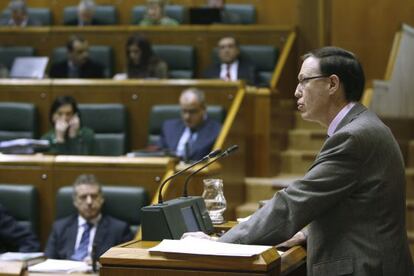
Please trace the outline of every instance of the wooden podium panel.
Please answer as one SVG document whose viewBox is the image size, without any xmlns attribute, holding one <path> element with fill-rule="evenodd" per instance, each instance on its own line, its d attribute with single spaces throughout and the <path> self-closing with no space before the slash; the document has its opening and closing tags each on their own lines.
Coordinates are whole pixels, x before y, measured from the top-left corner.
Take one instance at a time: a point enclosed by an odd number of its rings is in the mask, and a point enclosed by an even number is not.
<svg viewBox="0 0 414 276">
<path fill-rule="evenodd" d="M 275 249 L 271 249 L 266 251 L 260 255 L 249 258 L 206 256 L 179 254 L 173 254 L 151 255 L 146 249 L 155 246 L 158 242 L 133 241 L 128 243 L 112 248 L 102 255 L 99 260 L 102 265 L 100 275 L 104 276 L 127 275 L 163 276 L 194 275 L 201 275 L 205 276 L 222 275 L 232 276 L 241 275 L 280 275 L 281 263 L 281 258 Z"/>
</svg>

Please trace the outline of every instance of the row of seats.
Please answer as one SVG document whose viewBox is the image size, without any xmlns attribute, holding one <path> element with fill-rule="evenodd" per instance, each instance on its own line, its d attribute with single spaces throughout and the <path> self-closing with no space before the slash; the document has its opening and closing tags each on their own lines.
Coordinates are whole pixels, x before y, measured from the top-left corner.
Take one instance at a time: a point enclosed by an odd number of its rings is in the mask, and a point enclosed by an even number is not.
<svg viewBox="0 0 414 276">
<path fill-rule="evenodd" d="M 195 77 L 196 59 L 196 54 L 194 46 L 184 45 L 154 45 L 153 49 L 156 54 L 168 64 L 169 70 L 169 77 L 175 79 L 190 79 Z M 258 70 L 259 86 L 268 86 L 270 82 L 272 74 L 278 58 L 279 52 L 276 47 L 267 45 L 240 45 L 241 55 L 251 60 L 256 66 Z M 113 76 L 114 58 L 113 49 L 109 46 L 103 46 L 95 45 L 89 47 L 90 57 L 91 59 L 104 65 L 105 68 L 104 75 L 109 78 Z M 15 57 L 24 56 L 35 56 L 35 48 L 27 46 L 13 46 L 11 47 L 0 47 L 0 62 L 10 69 Z M 53 63 L 61 61 L 66 58 L 67 49 L 63 47 L 54 48 L 51 58 Z M 216 47 L 212 52 L 212 62 L 218 62 L 218 51 Z"/>
<path fill-rule="evenodd" d="M 130 224 L 132 232 L 136 232 L 141 222 L 140 212 L 141 208 L 149 204 L 149 197 L 147 192 L 143 187 L 121 186 L 103 186 L 102 189 L 105 199 L 102 212 L 124 221 Z M 38 233 L 39 225 L 39 197 L 37 189 L 32 185 L 0 184 L 0 202 L 20 224 L 30 228 L 36 233 Z M 62 218 L 78 212 L 73 205 L 73 190 L 72 186 L 66 186 L 59 189 L 56 195 L 56 219 Z"/>
<path fill-rule="evenodd" d="M 256 24 L 256 11 L 255 6 L 248 4 L 226 4 L 224 9 L 229 12 L 239 15 L 240 21 L 230 22 L 233 24 Z M 96 7 L 94 18 L 101 25 L 114 25 L 118 24 L 117 8 L 112 5 L 100 5 Z M 181 24 L 185 24 L 188 23 L 188 8 L 181 5 L 167 5 L 165 8 L 166 15 L 176 20 Z M 28 15 L 39 21 L 44 25 L 52 25 L 52 16 L 50 8 L 28 8 Z M 144 17 L 146 6 L 142 5 L 134 6 L 131 13 L 131 18 L 130 22 L 133 24 L 138 24 Z M 63 24 L 65 25 L 77 18 L 77 6 L 64 7 L 63 20 Z M 6 18 L 10 18 L 10 11 L 7 9 L 2 12 L 2 17 Z"/>
<path fill-rule="evenodd" d="M 93 129 L 95 133 L 94 154 L 106 156 L 117 156 L 122 155 L 129 151 L 128 130 L 129 128 L 127 111 L 124 105 L 114 103 L 112 104 L 79 104 L 80 115 L 84 126 Z M 0 102 L 0 109 L 0 141 L 22 138 L 37 138 L 39 135 L 37 131 L 37 113 L 35 105 L 31 103 L 22 103 Z M 165 120 L 180 117 L 180 109 L 179 105 L 156 105 L 151 108 L 148 136 L 148 144 L 152 145 L 159 142 L 162 125 Z M 208 106 L 207 111 L 210 117 L 222 123 L 225 117 L 225 111 L 223 107 L 219 106 Z"/>
</svg>

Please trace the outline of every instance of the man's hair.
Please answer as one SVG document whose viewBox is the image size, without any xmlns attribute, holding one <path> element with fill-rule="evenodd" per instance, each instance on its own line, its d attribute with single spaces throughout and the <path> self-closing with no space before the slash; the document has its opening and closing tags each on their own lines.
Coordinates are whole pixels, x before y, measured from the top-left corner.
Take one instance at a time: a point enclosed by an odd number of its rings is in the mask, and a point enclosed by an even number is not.
<svg viewBox="0 0 414 276">
<path fill-rule="evenodd" d="M 229 36 L 224 36 L 219 39 L 218 42 L 219 44 L 221 40 L 226 39 L 232 39 L 235 43 L 235 45 L 238 49 L 239 47 L 239 42 L 234 36 L 228 35 Z"/>
<path fill-rule="evenodd" d="M 25 13 L 27 13 L 27 6 L 25 1 L 23 0 L 11 0 L 8 6 L 8 7 L 12 12 L 15 11 L 21 11 Z"/>
<path fill-rule="evenodd" d="M 338 76 L 340 81 L 344 85 L 345 96 L 347 101 L 359 101 L 361 98 L 363 93 L 365 82 L 365 78 L 362 66 L 355 55 L 353 53 L 338 47 L 325 47 L 313 50 L 303 56 L 303 60 L 312 57 L 319 59 L 320 70 L 321 74 L 328 76 L 334 74 Z"/>
<path fill-rule="evenodd" d="M 181 93 L 180 98 L 185 94 L 190 94 L 190 93 L 196 96 L 198 102 L 203 106 L 205 106 L 205 95 L 203 91 L 199 89 L 194 87 L 191 87 L 186 89 Z"/>
<path fill-rule="evenodd" d="M 73 198 L 76 198 L 76 188 L 81 185 L 87 185 L 96 186 L 99 188 L 99 192 L 100 194 L 102 193 L 102 189 L 100 184 L 98 180 L 95 175 L 91 174 L 83 174 L 79 175 L 73 184 Z"/>
<path fill-rule="evenodd" d="M 82 37 L 74 35 L 72 35 L 67 42 L 66 47 L 69 52 L 72 52 L 73 50 L 75 41 L 86 42 L 86 40 Z"/>
<path fill-rule="evenodd" d="M 78 5 L 78 10 L 89 10 L 94 11 L 96 7 L 96 4 L 94 0 L 81 0 Z"/>
</svg>

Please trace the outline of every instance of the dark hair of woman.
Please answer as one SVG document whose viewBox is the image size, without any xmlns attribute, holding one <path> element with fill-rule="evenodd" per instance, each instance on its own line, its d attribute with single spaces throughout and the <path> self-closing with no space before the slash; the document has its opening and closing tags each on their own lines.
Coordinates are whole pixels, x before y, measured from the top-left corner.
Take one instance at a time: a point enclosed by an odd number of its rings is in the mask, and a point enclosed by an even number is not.
<svg viewBox="0 0 414 276">
<path fill-rule="evenodd" d="M 78 115 L 80 120 L 81 120 L 79 111 L 76 100 L 71 96 L 67 96 L 65 95 L 63 96 L 58 96 L 54 101 L 51 106 L 49 114 L 49 120 L 53 126 L 54 124 L 53 119 L 53 115 L 56 113 L 59 108 L 65 105 L 71 105 L 73 112 L 73 114 L 77 114 Z"/>
<path fill-rule="evenodd" d="M 128 66 L 127 70 L 128 78 L 143 78 L 152 77 L 152 68 L 154 64 L 158 63 L 160 59 L 154 54 L 150 41 L 143 36 L 139 35 L 140 34 L 136 34 L 128 38 L 126 46 L 126 54 L 128 62 Z M 138 62 L 134 62 L 131 58 L 130 48 L 135 45 L 138 48 L 139 54 Z"/>
</svg>

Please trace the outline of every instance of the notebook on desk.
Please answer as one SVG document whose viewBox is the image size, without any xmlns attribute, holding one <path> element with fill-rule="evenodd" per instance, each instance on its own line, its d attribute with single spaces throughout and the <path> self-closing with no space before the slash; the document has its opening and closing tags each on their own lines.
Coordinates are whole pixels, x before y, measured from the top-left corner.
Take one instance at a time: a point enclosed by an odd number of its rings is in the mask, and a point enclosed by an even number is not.
<svg viewBox="0 0 414 276">
<path fill-rule="evenodd" d="M 14 59 L 10 74 L 10 78 L 20 78 L 41 79 L 44 77 L 49 58 L 47 57 L 18 57 Z"/>
<path fill-rule="evenodd" d="M 216 23 L 220 23 L 222 20 L 221 15 L 221 11 L 219 8 L 199 7 L 194 7 L 189 9 L 189 18 L 190 24 L 197 24 L 206 25 Z"/>
</svg>

